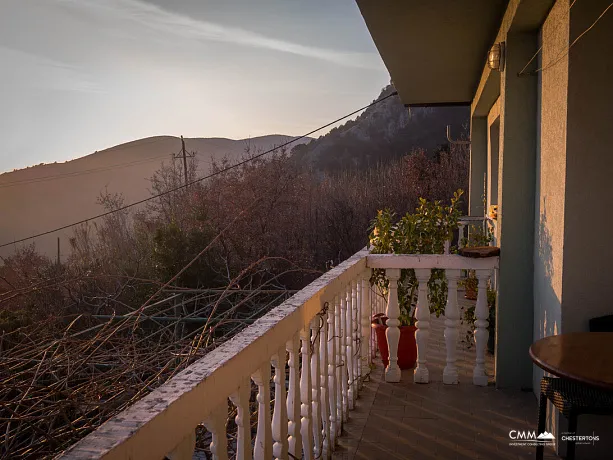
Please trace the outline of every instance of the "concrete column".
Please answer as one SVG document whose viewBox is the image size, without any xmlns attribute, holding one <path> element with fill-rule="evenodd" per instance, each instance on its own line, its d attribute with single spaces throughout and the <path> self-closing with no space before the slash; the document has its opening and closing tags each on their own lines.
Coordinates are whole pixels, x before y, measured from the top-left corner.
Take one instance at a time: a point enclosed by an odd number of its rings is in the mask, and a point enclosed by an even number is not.
<svg viewBox="0 0 613 460">
<path fill-rule="evenodd" d="M 502 249 L 498 282 L 499 291 L 496 315 L 497 336 L 496 363 L 496 384 L 502 388 L 532 388 L 532 367 L 528 352 L 533 333 L 533 265 L 535 188 L 537 79 L 517 76 L 518 72 L 532 56 L 537 48 L 537 33 L 515 33 L 507 34 L 506 45 L 506 66 L 501 79 L 500 156 L 499 160 L 498 213 L 499 243 Z"/>
<path fill-rule="evenodd" d="M 474 216 L 480 216 L 484 215 L 483 203 L 484 183 L 484 175 L 487 169 L 487 132 L 488 128 L 487 123 L 487 117 L 479 117 L 473 116 L 471 119 L 471 132 L 470 137 L 471 141 L 470 150 L 470 167 L 469 190 L 469 215 Z"/>
</svg>

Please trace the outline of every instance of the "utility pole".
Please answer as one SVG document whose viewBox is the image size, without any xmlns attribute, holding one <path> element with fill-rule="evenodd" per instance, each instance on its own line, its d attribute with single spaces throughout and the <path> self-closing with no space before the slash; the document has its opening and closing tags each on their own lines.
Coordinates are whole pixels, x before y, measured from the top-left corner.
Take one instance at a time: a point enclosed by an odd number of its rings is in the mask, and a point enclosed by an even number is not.
<svg viewBox="0 0 613 460">
<path fill-rule="evenodd" d="M 57 237 L 57 266 L 59 267 L 61 263 L 60 252 L 60 237 Z"/>
<path fill-rule="evenodd" d="M 186 150 L 185 143 L 183 136 L 181 134 L 181 144 L 182 142 L 181 154 L 177 155 L 174 155 L 174 158 L 181 158 L 181 156 L 183 160 L 184 172 L 184 178 L 185 186 L 187 186 L 188 182 L 188 174 L 187 161 L 187 157 L 192 157 L 196 154 L 193 152 L 189 152 L 189 154 Z"/>
</svg>

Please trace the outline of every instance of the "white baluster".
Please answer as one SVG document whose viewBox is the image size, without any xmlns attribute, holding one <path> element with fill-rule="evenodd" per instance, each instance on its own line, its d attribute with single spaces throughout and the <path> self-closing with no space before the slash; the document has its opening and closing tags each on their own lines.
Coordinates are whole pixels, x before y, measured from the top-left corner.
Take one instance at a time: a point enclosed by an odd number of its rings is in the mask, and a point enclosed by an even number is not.
<svg viewBox="0 0 613 460">
<path fill-rule="evenodd" d="M 313 451 L 312 436 L 313 432 L 312 415 L 311 387 L 310 364 L 311 345 L 310 340 L 310 328 L 306 327 L 300 332 L 302 361 L 301 372 L 300 390 L 301 398 L 301 431 L 303 447 L 303 458 L 306 460 L 313 460 Z"/>
<path fill-rule="evenodd" d="M 288 458 L 288 423 L 287 404 L 285 386 L 285 364 L 286 352 L 284 346 L 272 357 L 271 362 L 275 370 L 274 380 L 275 388 L 275 399 L 272 423 L 272 435 L 274 440 L 273 449 L 273 454 L 276 460 L 282 460 Z"/>
<path fill-rule="evenodd" d="M 287 398 L 288 422 L 288 439 L 289 453 L 293 457 L 300 458 L 302 451 L 302 440 L 300 428 L 301 416 L 300 382 L 299 363 L 300 341 L 298 334 L 293 338 L 286 342 L 286 349 L 289 354 L 288 364 L 289 370 L 289 385 Z"/>
<path fill-rule="evenodd" d="M 458 248 L 460 248 L 464 247 L 463 240 L 465 232 L 465 224 L 463 223 L 459 223 L 458 226 L 459 231 L 458 234 Z"/>
<path fill-rule="evenodd" d="M 328 356 L 329 360 L 328 365 L 329 406 L 330 416 L 330 445 L 332 450 L 335 449 L 338 430 L 338 426 L 340 422 L 337 417 L 338 413 L 337 398 L 337 386 L 338 382 L 337 377 L 337 351 L 336 316 L 339 309 L 339 297 L 335 295 L 333 303 L 330 303 L 328 315 L 328 329 L 329 333 L 328 344 Z"/>
<path fill-rule="evenodd" d="M 328 393 L 328 388 L 329 384 L 328 377 L 328 319 L 330 304 L 326 303 L 327 309 L 322 316 L 322 326 L 320 332 L 320 342 L 319 346 L 320 358 L 320 405 L 321 411 L 323 447 L 322 456 L 324 460 L 330 458 L 330 439 L 331 435 L 330 428 L 330 417 Z"/>
<path fill-rule="evenodd" d="M 347 289 L 346 287 L 341 291 L 340 312 L 340 322 L 338 326 L 339 332 L 339 340 L 340 356 L 339 360 L 340 370 L 340 386 L 341 398 L 340 402 L 342 407 L 340 412 L 342 423 L 346 423 L 348 419 L 348 375 L 347 370 L 348 366 L 347 361 Z"/>
<path fill-rule="evenodd" d="M 458 377 L 458 370 L 456 366 L 457 356 L 457 346 L 459 335 L 460 314 L 458 306 L 457 293 L 458 280 L 460 276 L 460 270 L 451 270 L 446 270 L 446 275 L 448 287 L 447 300 L 445 311 L 445 329 L 444 334 L 446 345 L 447 356 L 446 361 L 447 363 L 443 372 L 443 384 L 456 384 L 459 382 Z"/>
<path fill-rule="evenodd" d="M 258 419 L 254 450 L 254 460 L 271 460 L 273 453 L 272 445 L 273 447 L 270 406 L 270 380 L 271 376 L 270 365 L 267 361 L 261 368 L 252 375 L 252 379 L 258 387 L 257 401 L 258 403 Z"/>
<path fill-rule="evenodd" d="M 355 300 L 354 296 L 355 290 L 353 281 L 351 281 L 348 286 L 347 295 L 346 324 L 346 352 L 347 374 L 348 381 L 347 400 L 347 404 L 348 410 L 353 410 L 355 398 L 354 391 L 354 359 L 353 324 Z"/>
<path fill-rule="evenodd" d="M 247 460 L 252 458 L 251 437 L 250 410 L 249 406 L 251 391 L 250 381 L 248 379 L 241 383 L 237 391 L 230 395 L 230 399 L 237 409 L 237 414 L 235 418 L 235 422 L 237 426 L 237 451 L 236 460 Z"/>
<path fill-rule="evenodd" d="M 212 436 L 212 441 L 210 444 L 210 449 L 213 460 L 228 460 L 226 426 L 228 414 L 228 403 L 225 401 L 212 412 L 204 419 L 203 424 Z"/>
<path fill-rule="evenodd" d="M 444 253 L 445 255 L 449 255 L 450 253 L 450 248 L 451 242 L 450 240 L 446 240 L 444 243 Z"/>
<path fill-rule="evenodd" d="M 475 330 L 474 334 L 476 349 L 476 363 L 473 374 L 473 381 L 474 385 L 483 386 L 487 386 L 488 382 L 488 378 L 485 372 L 485 350 L 487 345 L 488 335 L 489 313 L 487 301 L 487 281 L 490 274 L 490 270 L 476 270 L 476 274 L 478 281 L 478 292 L 475 310 Z"/>
<path fill-rule="evenodd" d="M 415 316 L 417 320 L 416 326 L 417 328 L 416 334 L 417 350 L 417 364 L 414 370 L 414 383 L 429 383 L 429 372 L 426 365 L 427 361 L 427 348 L 429 336 L 430 321 L 430 314 L 428 298 L 428 288 L 427 284 L 431 275 L 430 269 L 416 269 L 415 272 L 419 284 L 418 289 L 418 298 Z"/>
<path fill-rule="evenodd" d="M 311 322 L 311 345 L 312 349 L 311 360 L 311 380 L 312 402 L 312 418 L 314 449 L 314 454 L 315 458 L 319 458 L 322 451 L 322 430 L 321 421 L 320 398 L 319 394 L 320 388 L 319 346 L 320 342 L 319 331 L 322 324 L 320 315 L 316 315 Z"/>
<path fill-rule="evenodd" d="M 360 309 L 361 317 L 361 337 L 360 348 L 361 370 L 360 377 L 363 379 L 369 372 L 370 342 L 371 334 L 370 319 L 371 315 L 370 292 L 370 287 L 369 278 L 370 272 L 366 271 L 362 274 L 361 285 L 361 311 Z"/>
<path fill-rule="evenodd" d="M 169 460 L 192 460 L 195 448 L 196 438 L 195 428 L 177 445 L 173 451 L 165 456 Z"/>
<path fill-rule="evenodd" d="M 400 313 L 398 301 L 397 287 L 400 276 L 400 269 L 386 269 L 386 275 L 389 281 L 388 298 L 386 315 L 388 318 L 387 323 L 386 336 L 388 344 L 389 354 L 389 362 L 385 372 L 385 378 L 386 382 L 400 382 L 401 376 L 400 368 L 397 363 L 397 357 L 400 332 L 399 328 L 400 322 L 398 319 Z"/>
<path fill-rule="evenodd" d="M 360 308 L 360 278 L 356 278 L 352 283 L 352 343 L 353 347 L 352 351 L 353 371 L 353 398 L 354 402 L 353 407 L 355 407 L 355 401 L 357 400 L 359 393 L 360 359 L 360 343 L 359 339 L 360 335 L 360 323 L 361 319 Z"/>
</svg>

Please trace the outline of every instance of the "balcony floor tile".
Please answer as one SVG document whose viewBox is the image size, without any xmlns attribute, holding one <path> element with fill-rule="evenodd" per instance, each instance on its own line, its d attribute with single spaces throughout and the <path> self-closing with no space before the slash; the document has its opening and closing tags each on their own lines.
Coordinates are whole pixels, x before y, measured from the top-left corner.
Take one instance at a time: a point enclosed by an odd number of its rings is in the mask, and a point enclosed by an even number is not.
<svg viewBox="0 0 613 460">
<path fill-rule="evenodd" d="M 460 383 L 456 385 L 444 385 L 441 380 L 446 357 L 445 343 L 442 339 L 444 330 L 444 319 L 432 317 L 428 366 L 430 377 L 430 384 L 413 384 L 412 371 L 402 371 L 401 383 L 388 383 L 384 381 L 383 365 L 375 358 L 375 368 L 361 391 L 355 411 L 350 412 L 350 418 L 333 458 L 345 460 L 430 459 L 534 459 L 535 453 L 534 448 L 509 445 L 510 440 L 508 434 L 510 430 L 536 430 L 537 402 L 535 396 L 531 393 L 495 389 L 493 379 L 488 387 L 477 387 L 472 384 L 472 374 L 475 357 L 474 347 L 468 348 L 465 343 L 458 344 L 458 367 L 460 371 Z M 493 377 L 493 356 L 487 354 L 486 373 Z M 559 458 L 550 447 L 545 449 L 545 459 Z"/>
</svg>

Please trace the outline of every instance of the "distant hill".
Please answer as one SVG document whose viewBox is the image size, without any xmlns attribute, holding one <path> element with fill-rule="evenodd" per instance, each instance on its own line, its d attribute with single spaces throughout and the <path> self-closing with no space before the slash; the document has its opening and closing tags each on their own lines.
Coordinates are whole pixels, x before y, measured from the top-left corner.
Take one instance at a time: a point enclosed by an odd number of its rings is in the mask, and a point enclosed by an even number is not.
<svg viewBox="0 0 613 460">
<path fill-rule="evenodd" d="M 34 166 L 0 175 L 0 244 L 56 228 L 98 214 L 103 210 L 95 201 L 106 188 L 110 192 L 123 194 L 127 204 L 149 196 L 150 178 L 164 161 L 170 161 L 171 155 L 180 151 L 181 143 L 178 137 L 160 136 L 138 140 L 100 151 L 72 161 Z M 292 150 L 294 161 L 322 170 L 333 172 L 348 168 L 366 168 L 420 149 L 433 153 L 447 147 L 445 128 L 449 123 L 453 128 L 454 136 L 460 136 L 469 122 L 469 109 L 465 107 L 425 108 L 405 108 L 397 95 L 366 110 L 354 120 L 349 121 L 317 139 L 303 138 Z M 287 142 L 291 137 L 279 135 L 270 135 L 251 139 L 235 140 L 220 138 L 185 138 L 187 150 L 197 152 L 200 174 L 206 174 L 213 160 L 220 160 L 226 156 L 230 162 L 239 159 L 249 145 L 253 153 Z M 44 253 L 55 258 L 58 235 L 62 241 L 61 247 L 64 254 L 68 253 L 68 237 L 72 236 L 72 230 L 67 230 L 36 239 L 36 247 Z M 383 89 L 378 100 L 394 91 L 392 85 Z M 0 256 L 12 252 L 13 245 L 0 250 Z"/>
<path fill-rule="evenodd" d="M 6 173 L 0 175 L 0 244 L 53 229 L 95 215 L 103 210 L 95 201 L 105 189 L 123 194 L 127 204 L 149 196 L 150 178 L 163 162 L 169 163 L 172 153 L 180 152 L 181 144 L 180 138 L 169 136 L 159 136 L 129 142 L 76 159 L 62 163 L 44 164 Z M 185 138 L 186 149 L 197 153 L 201 175 L 207 173 L 213 160 L 220 160 L 226 157 L 231 161 L 239 159 L 249 145 L 253 152 L 269 149 L 293 138 L 281 135 L 269 135 L 250 139 L 234 140 L 223 138 Z M 36 239 L 36 246 L 43 253 L 53 257 L 57 252 L 57 236 L 62 238 L 61 248 L 63 253 L 69 252 L 67 238 L 73 235 L 70 229 Z M 8 254 L 14 249 L 10 247 L 0 250 L 0 255 Z M 298 142 L 306 142 L 311 139 L 307 138 Z"/>
<path fill-rule="evenodd" d="M 327 134 L 306 144 L 295 147 L 292 152 L 299 160 L 318 169 L 332 171 L 355 167 L 364 168 L 407 154 L 416 149 L 423 149 L 431 153 L 448 148 L 446 136 L 446 126 L 451 124 L 454 137 L 464 133 L 468 125 L 470 112 L 469 107 L 405 108 L 397 95 L 386 100 L 367 109 L 355 119 L 333 129 Z M 390 85 L 383 89 L 377 100 L 392 93 L 395 89 Z"/>
</svg>

